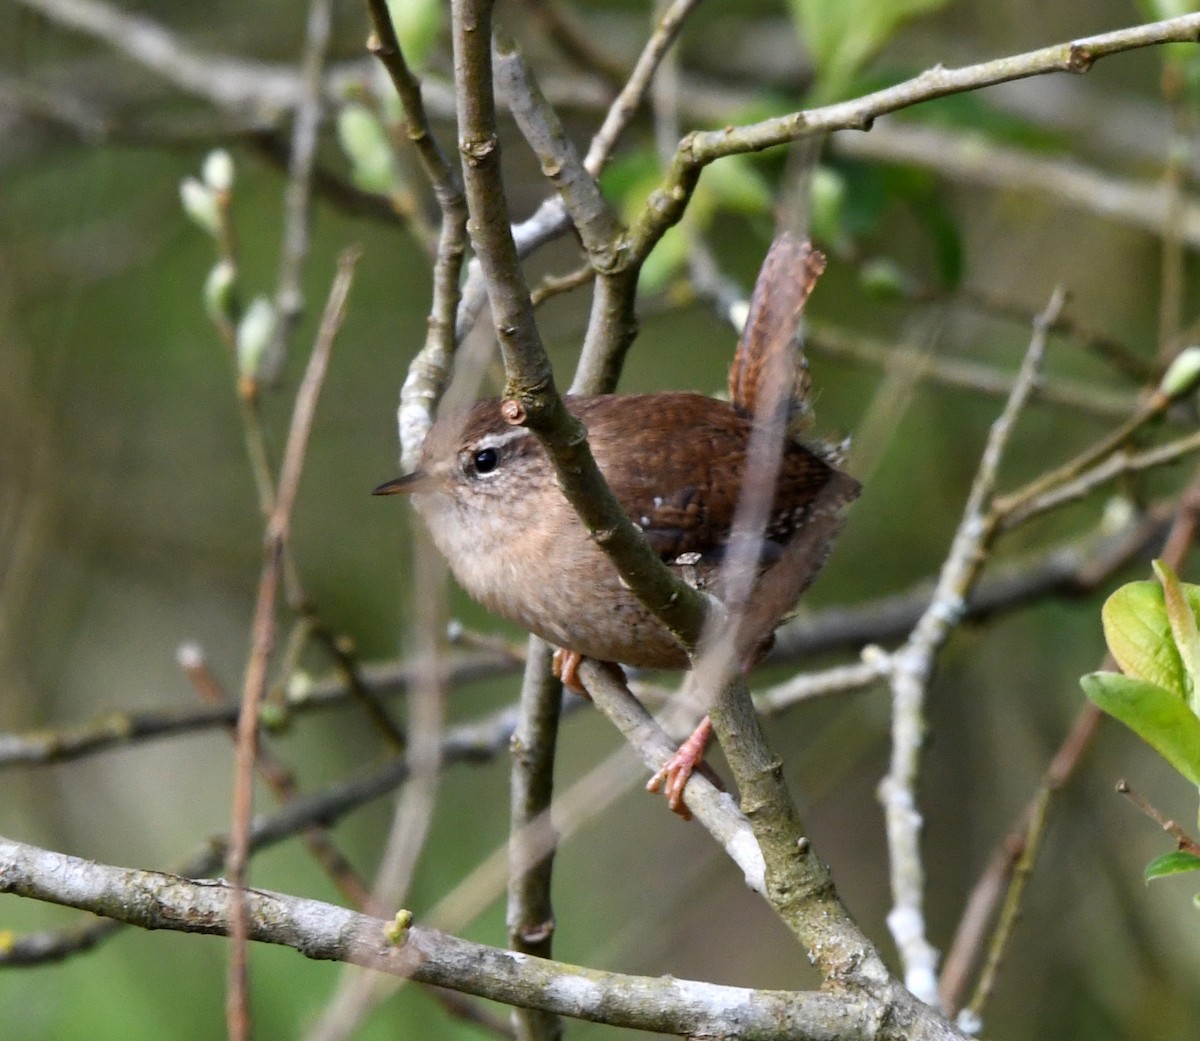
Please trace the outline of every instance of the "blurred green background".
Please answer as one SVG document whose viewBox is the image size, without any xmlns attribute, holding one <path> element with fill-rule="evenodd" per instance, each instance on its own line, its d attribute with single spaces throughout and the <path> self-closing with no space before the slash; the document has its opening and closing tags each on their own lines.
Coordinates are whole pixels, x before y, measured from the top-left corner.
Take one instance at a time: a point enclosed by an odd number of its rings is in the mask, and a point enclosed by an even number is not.
<svg viewBox="0 0 1200 1041">
<path fill-rule="evenodd" d="M 64 726 L 109 710 L 192 706 L 196 695 L 174 661 L 180 643 L 198 641 L 227 690 L 239 691 L 261 555 L 261 527 L 227 351 L 204 316 L 200 290 L 213 261 L 212 242 L 180 214 L 179 184 L 218 143 L 234 154 L 241 277 L 248 294 L 273 291 L 281 228 L 283 176 L 248 136 L 204 131 L 204 104 L 181 96 L 101 46 L 11 4 L 0 11 L 0 708 L 0 732 Z M 1150 359 L 1158 333 L 1161 241 L 1156 235 L 1034 191 L 990 189 L 961 179 L 837 156 L 827 162 L 845 199 L 810 315 L 854 332 L 1016 369 L 1028 328 L 950 305 L 951 290 L 989 293 L 1033 313 L 1060 282 L 1072 291 L 1071 314 Z M 1111 790 L 1120 775 L 1180 821 L 1191 821 L 1195 799 L 1149 751 L 1112 725 L 1059 802 L 986 1023 L 988 1037 L 1192 1038 L 1200 1008 L 1198 922 L 1185 882 L 1142 886 L 1141 866 L 1168 842 Z M 358 242 L 364 251 L 316 418 L 291 540 L 304 584 L 320 611 L 368 663 L 403 653 L 411 555 L 406 507 L 366 493 L 396 472 L 395 405 L 406 367 L 424 337 L 429 268 L 411 233 L 317 202 L 304 286 L 308 301 L 282 391 L 265 395 L 264 414 L 276 456 L 338 250 Z M 955 635 L 933 685 L 924 808 L 932 941 L 945 948 L 973 882 L 1030 792 L 1081 703 L 1077 677 L 1100 663 L 1099 598 L 1040 604 Z M 634 789 L 565 842 L 556 866 L 557 957 L 601 968 L 785 989 L 814 983 L 798 948 L 705 835 L 638 791 Z M 9 768 L 0 773 L 0 833 L 107 863 L 165 869 L 228 825 L 233 746 L 216 731 L 141 744 L 53 767 Z M 997 401 L 923 383 L 851 459 L 875 461 L 831 563 L 807 601 L 812 609 L 896 592 L 929 575 L 944 556 Z M 0 1033 L 9 1041 L 222 1037 L 225 942 L 126 929 L 94 951 L 43 968 L 0 971 Z M 887 873 L 876 785 L 887 765 L 888 700 L 880 689 L 806 706 L 769 722 L 813 837 L 852 911 L 889 953 Z M 1082 80 L 1045 79 L 911 114 L 1130 179 L 1157 180 L 1173 136 L 1159 87 L 1163 54 L 1147 51 L 1107 59 Z M 844 92 L 896 81 L 931 64 L 979 61 L 1139 21 L 1141 8 L 1108 0 L 1069 4 L 953 2 L 900 28 Z M 750 70 L 774 77 L 757 102 L 770 111 L 801 105 L 806 67 L 784 5 L 711 3 L 684 35 L 685 68 L 754 99 Z M 506 838 L 507 763 L 449 767 L 408 906 L 420 916 Z M 662 293 L 649 295 L 622 389 L 721 389 L 735 337 L 665 271 Z M 162 0 L 136 5 L 205 51 L 292 63 L 303 47 L 304 6 L 288 1 L 180 5 Z M 307 714 L 272 744 L 310 790 L 384 759 L 388 749 L 354 710 Z M 253 1009 L 260 1038 L 304 1036 L 340 973 L 284 950 L 252 950 Z M 862 432 L 887 378 L 878 368 L 813 353 L 820 430 Z M 1100 435 L 1106 423 L 1038 406 L 1023 418 L 1002 480 L 1010 487 Z M 748 289 L 772 231 L 771 210 L 717 203 L 705 230 L 726 271 Z M 486 1036 L 445 1016 L 427 994 L 408 986 L 367 1021 L 361 1038 Z M 294 841 L 254 859 L 253 884 L 336 902 L 337 894 Z M 608 723 L 588 708 L 564 723 L 558 776 L 563 787 L 620 745 Z M 58 84 L 90 83 L 100 104 L 127 97 L 113 132 L 82 136 L 42 103 Z M 624 61 L 637 50 L 647 5 L 615 2 L 570 7 Z M 588 311 L 586 290 L 550 302 L 541 325 L 565 385 Z M 378 800 L 334 829 L 359 869 L 370 874 L 388 830 L 392 799 Z M 1099 498 L 1004 541 L 1002 558 L 1079 531 L 1102 511 Z M 1093 358 L 1057 340 L 1047 366 L 1052 375 L 1133 392 Z M 450 721 L 473 720 L 513 699 L 510 677 L 458 690 L 446 709 Z M 0 934 L 75 923 L 73 912 L 0 896 Z M 861 273 L 872 260 L 939 292 L 921 299 L 866 294 Z M 508 144 L 514 212 L 524 216 L 545 190 L 515 137 Z M 359 58 L 366 20 L 357 4 L 339 4 L 333 58 Z M 528 6 L 500 5 L 535 61 L 548 49 Z M 502 895 L 464 934 L 503 945 Z M 745 163 L 772 193 L 785 173 L 785 155 L 776 152 Z M 652 154 L 650 126 L 640 121 L 625 146 L 626 175 Z M 532 277 L 575 266 L 572 247 L 559 244 L 531 262 Z M 513 634 L 455 592 L 452 612 L 476 629 Z M 575 140 L 585 142 L 596 118 L 585 104 L 567 110 Z M 1194 258 L 1186 256 L 1182 320 L 1197 303 Z M 444 32 L 428 58 L 435 79 L 449 69 Z M 347 165 L 329 131 L 321 159 L 344 174 Z M 615 1037 L 614 1030 L 572 1022 L 569 1038 Z M 165 143 L 143 120 L 179 131 Z"/>
</svg>

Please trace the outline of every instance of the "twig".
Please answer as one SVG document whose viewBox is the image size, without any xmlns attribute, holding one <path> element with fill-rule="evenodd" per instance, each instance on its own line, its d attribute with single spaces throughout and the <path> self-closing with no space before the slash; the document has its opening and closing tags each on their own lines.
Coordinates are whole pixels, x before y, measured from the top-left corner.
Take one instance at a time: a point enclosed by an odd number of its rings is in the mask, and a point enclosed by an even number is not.
<svg viewBox="0 0 1200 1041">
<path fill-rule="evenodd" d="M 916 793 L 924 734 L 924 704 L 926 688 L 936 654 L 961 618 L 965 598 L 983 565 L 984 551 L 996 532 L 996 520 L 989 520 L 988 506 L 995 487 L 999 464 L 1016 419 L 1031 394 L 1045 348 L 1048 328 L 1064 305 L 1065 293 L 1059 288 L 1038 320 L 1023 363 L 1006 406 L 992 426 L 965 508 L 930 604 L 904 646 L 892 657 L 893 719 L 891 764 L 878 790 L 885 814 L 893 905 L 887 921 L 903 961 L 905 982 L 915 995 L 931 1003 L 937 1000 L 937 952 L 926 938 L 924 916 L 924 871 L 920 849 L 921 820 Z"/>
<path fill-rule="evenodd" d="M 654 720 L 644 707 L 604 665 L 585 658 L 580 667 L 580 677 L 596 705 L 621 732 L 651 772 L 657 771 L 676 750 L 676 744 Z M 702 774 L 693 774 L 686 788 L 685 800 L 691 813 L 713 836 L 744 873 L 747 886 L 759 892 L 765 892 L 765 866 L 762 854 L 747 823 L 728 794 L 719 791 Z"/>
<path fill-rule="evenodd" d="M 1161 270 L 1157 362 L 1163 372 L 1183 345 L 1179 338 L 1183 315 L 1185 245 L 1195 245 L 1186 241 L 1182 228 L 1188 201 L 1185 192 L 1186 169 L 1191 158 L 1191 145 L 1194 129 L 1188 126 L 1188 104 L 1182 90 L 1184 74 L 1175 64 L 1169 55 L 1163 55 L 1164 69 L 1160 79 L 1166 104 L 1172 116 L 1172 133 L 1167 145 L 1161 183 L 1164 199 L 1164 210 L 1159 230 L 1161 237 Z"/>
<path fill-rule="evenodd" d="M 299 78 L 292 67 L 227 58 L 191 48 L 163 25 L 147 17 L 132 15 L 99 0 L 19 0 L 25 7 L 37 11 L 58 24 L 92 36 L 186 92 L 205 98 L 219 107 L 244 114 L 254 123 L 264 123 L 280 111 L 295 107 L 304 92 Z"/>
<path fill-rule="evenodd" d="M 1032 838 L 1044 835 L 1043 818 L 1051 808 L 1046 797 L 1060 790 L 1074 774 L 1092 743 L 1102 717 L 1100 710 L 1086 702 L 1047 768 L 1040 787 L 1004 837 L 997 845 L 986 867 L 972 889 L 947 954 L 939 984 L 940 1005 L 948 1015 L 956 1015 L 962 1006 L 964 993 L 973 966 L 987 939 L 987 933 L 997 906 L 1017 865 L 1029 852 Z M 982 1011 L 982 1002 L 971 1001 L 977 1017 Z"/>
<path fill-rule="evenodd" d="M 300 69 L 303 92 L 297 104 L 293 124 L 285 198 L 283 235 L 274 306 L 278 319 L 271 341 L 263 355 L 260 372 L 266 382 L 273 383 L 278 379 L 286 360 L 289 341 L 305 305 L 300 277 L 309 252 L 309 231 L 312 179 L 323 107 L 323 75 L 331 32 L 334 0 L 310 0 L 306 29 L 306 45 Z"/>
<path fill-rule="evenodd" d="M 495 78 L 499 98 L 507 103 L 524 138 L 538 160 L 543 174 L 557 190 L 594 269 L 600 274 L 616 265 L 622 226 L 602 194 L 596 177 L 587 170 L 554 110 L 545 99 L 533 73 L 511 37 L 497 27 L 494 46 Z"/>
<path fill-rule="evenodd" d="M 1156 823 L 1175 840 L 1177 849 L 1200 857 L 1200 843 L 1186 832 L 1176 821 L 1167 817 L 1147 800 L 1129 786 L 1128 782 L 1123 779 L 1117 782 L 1116 791 L 1124 796 L 1142 813 Z"/>
<path fill-rule="evenodd" d="M 1120 476 L 1152 469 L 1177 460 L 1200 450 L 1200 431 L 1139 453 L 1116 452 L 1074 476 L 1071 472 L 1084 455 L 1055 472 L 1063 483 L 1056 487 L 1042 486 L 1041 480 L 1034 482 L 1029 487 L 995 502 L 994 507 L 1004 529 L 1015 527 L 1034 516 L 1082 498 Z M 1033 494 L 1035 484 L 1040 491 Z"/>
<path fill-rule="evenodd" d="M 648 92 L 659 64 L 676 39 L 685 22 L 699 4 L 699 0 L 674 0 L 666 8 L 644 47 L 620 94 L 610 107 L 603 124 L 594 136 L 584 161 L 585 166 L 594 176 L 599 174 L 620 137 L 629 125 Z"/>
<path fill-rule="evenodd" d="M 916 379 L 976 392 L 991 397 L 1008 397 L 1013 385 L 1013 375 L 994 366 L 964 358 L 930 355 L 925 351 L 864 336 L 828 322 L 811 320 L 806 321 L 806 348 L 811 354 L 850 359 L 884 368 L 893 364 L 916 371 Z M 1078 380 L 1040 379 L 1030 400 L 1071 409 L 1106 420 L 1127 418 L 1136 405 L 1133 396 L 1097 386 L 1089 386 Z"/>
<path fill-rule="evenodd" d="M 551 957 L 555 922 L 551 897 L 551 882 L 556 841 L 549 812 L 553 795 L 553 777 L 562 692 L 561 684 L 551 676 L 551 648 L 536 637 L 531 637 L 520 698 L 518 724 L 511 743 L 509 874 L 506 919 L 510 949 L 545 958 Z M 551 1041 L 562 1036 L 562 1024 L 557 1016 L 530 1010 L 514 1010 L 513 1017 L 518 1041 Z"/>
<path fill-rule="evenodd" d="M 274 640 L 274 617 L 284 550 L 316 403 L 336 333 L 344 316 L 345 304 L 359 252 L 350 249 L 342 255 L 308 365 L 297 394 L 273 511 L 266 525 L 264 559 L 254 615 L 250 656 L 247 664 L 237 728 L 237 750 L 232 807 L 232 838 L 227 857 L 227 870 L 235 893 L 244 892 L 248 858 L 259 709 L 265 689 L 267 664 Z M 246 979 L 246 948 L 248 924 L 242 903 L 234 899 L 227 1007 L 227 1023 L 231 1041 L 241 1041 L 249 1035 L 249 1006 Z"/>
<path fill-rule="evenodd" d="M 764 716 L 774 715 L 805 701 L 860 689 L 874 684 L 888 676 L 892 667 L 890 657 L 878 647 L 869 646 L 864 649 L 862 662 L 834 667 L 810 674 L 797 675 L 755 695 L 754 700 L 757 711 Z"/>
<path fill-rule="evenodd" d="M 999 974 L 999 969 L 1018 918 L 1026 885 L 1030 877 L 1044 835 L 1048 817 L 1051 792 L 1048 788 L 1041 788 L 1031 803 L 1027 826 L 1021 845 L 1010 866 L 1008 883 L 996 925 L 974 994 L 964 1012 L 968 1021 L 980 1021 L 982 1010 L 991 994 Z M 960 1024 L 964 1017 L 960 1014 Z"/>
<path fill-rule="evenodd" d="M 420 446 L 431 423 L 431 409 L 444 389 L 449 376 L 450 361 L 458 339 L 456 316 L 461 298 L 459 283 L 467 242 L 466 226 L 467 210 L 461 180 L 433 134 L 423 98 L 421 84 L 407 64 L 397 38 L 385 0 L 367 0 L 374 31 L 368 46 L 388 71 L 404 109 L 406 129 L 433 189 L 442 215 L 434 266 L 434 289 L 426 343 L 411 364 L 401 392 L 398 421 L 403 467 L 410 470 L 415 465 Z"/>
<path fill-rule="evenodd" d="M 313 638 L 326 652 L 344 681 L 344 687 L 350 700 L 357 704 L 393 751 L 404 750 L 408 741 L 403 727 L 395 721 L 381 697 L 365 679 L 353 652 L 346 643 L 315 611 L 309 603 L 294 604 L 290 607 L 299 614 Z M 411 693 L 419 684 L 423 673 L 420 661 L 411 661 L 406 678 L 406 690 Z M 288 676 L 291 672 L 285 671 L 283 675 Z"/>
<path fill-rule="evenodd" d="M 589 264 L 584 264 L 573 271 L 559 276 L 548 274 L 543 277 L 540 283 L 531 290 L 531 303 L 536 308 L 553 296 L 564 293 L 588 284 L 595 276 L 595 269 Z"/>
<path fill-rule="evenodd" d="M 573 393 L 610 393 L 616 390 L 625 356 L 637 333 L 638 325 L 634 309 L 641 258 L 633 261 L 627 248 L 628 237 L 623 228 L 619 248 L 611 256 L 611 262 L 599 269 L 587 330 L 571 388 Z M 609 116 L 594 138 L 585 163 L 588 170 L 596 174 L 646 92 L 651 92 L 655 108 L 655 138 L 661 143 L 669 127 L 664 121 L 659 97 L 664 79 L 675 82 L 674 63 L 669 61 L 672 45 L 699 0 L 663 1 L 654 8 L 659 19 L 624 89 L 610 110 Z"/>
<path fill-rule="evenodd" d="M 557 45 L 573 66 L 588 69 L 619 90 L 626 81 L 626 70 L 622 64 L 596 46 L 596 36 L 552 0 L 527 0 L 527 5 L 544 29 L 548 38 Z"/>
<path fill-rule="evenodd" d="M 443 713 L 446 680 L 439 643 L 444 626 L 446 578 L 444 562 L 430 547 L 424 531 L 414 532 L 414 586 L 424 593 L 414 601 L 414 616 L 409 625 L 416 635 L 416 668 L 408 706 L 410 776 L 398 800 L 373 887 L 372 908 L 394 908 L 404 904 L 431 825 L 440 779 Z M 378 976 L 346 968 L 314 1028 L 307 1035 L 308 1041 L 343 1041 L 353 1036 L 370 1013 L 390 990 Z"/>
<path fill-rule="evenodd" d="M 600 192 L 598 182 L 581 161 L 558 118 L 541 93 L 533 74 L 510 39 L 498 31 L 495 52 L 497 85 L 513 113 L 525 139 L 538 158 L 543 172 L 555 185 L 597 275 L 591 314 L 572 389 L 573 393 L 611 392 L 615 389 L 624 355 L 638 328 L 633 311 L 637 271 L 622 262 L 625 230 Z"/>
</svg>

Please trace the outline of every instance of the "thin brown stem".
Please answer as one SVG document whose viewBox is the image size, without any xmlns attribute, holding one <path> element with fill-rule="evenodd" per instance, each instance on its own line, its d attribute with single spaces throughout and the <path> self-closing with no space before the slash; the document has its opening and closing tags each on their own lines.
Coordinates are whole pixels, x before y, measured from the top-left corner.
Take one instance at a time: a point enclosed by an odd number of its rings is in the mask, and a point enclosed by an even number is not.
<svg viewBox="0 0 1200 1041">
<path fill-rule="evenodd" d="M 246 669 L 237 728 L 237 748 L 232 805 L 231 841 L 227 857 L 227 870 L 234 892 L 234 906 L 231 913 L 231 946 L 227 1006 L 227 1025 L 231 1041 L 242 1041 L 249 1036 L 250 1022 L 247 970 L 248 919 L 244 901 L 253 799 L 253 774 L 256 757 L 259 711 L 267 684 L 267 669 L 275 638 L 275 614 L 288 531 L 316 404 L 336 333 L 341 324 L 358 252 L 352 249 L 342 255 L 306 372 L 297 394 L 274 507 L 266 526 L 264 557 L 251 632 L 251 650 Z"/>
</svg>

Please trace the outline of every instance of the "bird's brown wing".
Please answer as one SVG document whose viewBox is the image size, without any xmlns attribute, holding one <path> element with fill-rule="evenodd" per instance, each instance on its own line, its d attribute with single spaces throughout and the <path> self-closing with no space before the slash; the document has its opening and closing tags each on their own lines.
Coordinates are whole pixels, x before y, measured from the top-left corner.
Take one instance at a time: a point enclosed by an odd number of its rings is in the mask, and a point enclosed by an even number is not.
<svg viewBox="0 0 1200 1041">
<path fill-rule="evenodd" d="M 651 396 L 633 395 L 610 396 L 601 408 L 597 398 L 567 399 L 570 407 L 592 432 L 597 462 L 631 520 L 642 528 L 654 549 L 667 561 L 688 553 L 698 553 L 710 560 L 720 553 L 732 529 L 744 475 L 752 421 L 727 403 L 691 393 L 664 393 Z M 775 508 L 770 512 L 766 534 L 769 540 L 781 544 L 787 542 L 813 499 L 837 472 L 811 450 L 787 441 L 780 464 Z M 632 441 L 648 457 L 639 463 L 615 454 Z M 654 432 L 638 438 L 632 432 L 651 423 Z"/>
</svg>

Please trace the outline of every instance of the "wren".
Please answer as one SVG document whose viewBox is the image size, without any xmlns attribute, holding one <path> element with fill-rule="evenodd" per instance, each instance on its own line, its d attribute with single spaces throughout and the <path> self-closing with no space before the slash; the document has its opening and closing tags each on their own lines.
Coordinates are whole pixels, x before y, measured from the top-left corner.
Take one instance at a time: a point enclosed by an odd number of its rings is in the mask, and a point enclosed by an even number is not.
<svg viewBox="0 0 1200 1041">
<path fill-rule="evenodd" d="M 566 397 L 566 406 L 584 425 L 595 461 L 621 506 L 663 561 L 684 580 L 715 595 L 739 615 L 738 652 L 748 668 L 771 643 L 773 631 L 820 570 L 840 522 L 841 508 L 858 496 L 859 483 L 836 467 L 834 453 L 802 442 L 799 422 L 808 406 L 807 370 L 792 343 L 800 312 L 825 263 L 822 255 L 786 233 L 776 238 L 764 262 L 729 375 L 729 402 L 689 392 Z M 375 488 L 375 494 L 408 493 L 460 585 L 485 606 L 569 653 L 562 679 L 570 686 L 579 656 L 651 669 L 686 669 L 692 661 L 689 649 L 629 590 L 605 552 L 592 538 L 559 488 L 553 468 L 535 433 L 504 418 L 500 398 L 475 402 L 466 417 L 439 417 L 428 434 L 416 471 Z M 728 585 L 742 590 L 738 604 L 727 601 L 725 564 L 747 475 L 755 426 L 775 418 L 780 444 L 773 488 L 756 490 L 767 507 L 750 562 L 757 561 L 750 581 Z M 709 732 L 704 724 L 650 784 L 667 779 L 670 805 L 682 812 L 682 788 L 701 754 Z"/>
</svg>

